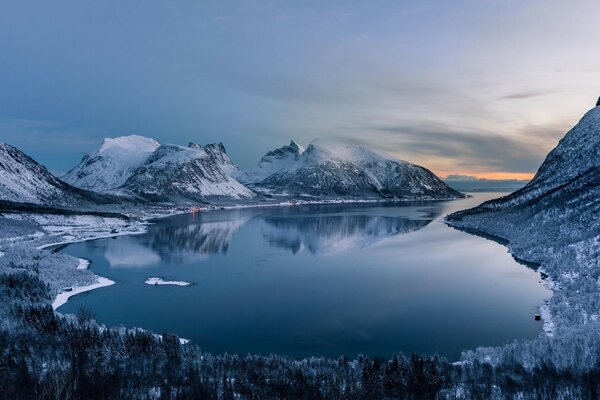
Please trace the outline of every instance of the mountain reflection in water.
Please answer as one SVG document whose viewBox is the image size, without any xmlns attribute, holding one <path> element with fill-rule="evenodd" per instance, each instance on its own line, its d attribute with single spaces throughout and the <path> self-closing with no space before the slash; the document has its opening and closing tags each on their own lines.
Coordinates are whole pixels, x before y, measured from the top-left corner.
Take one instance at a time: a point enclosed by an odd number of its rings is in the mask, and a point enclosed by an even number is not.
<svg viewBox="0 0 600 400">
<path fill-rule="evenodd" d="M 149 226 L 147 234 L 128 237 L 127 252 L 121 250 L 125 245 L 121 242 L 108 242 L 104 244 L 106 257 L 112 267 L 124 268 L 128 265 L 132 268 L 156 265 L 158 256 L 164 261 L 186 263 L 219 253 L 226 254 L 234 236 L 243 226 L 254 225 L 258 227 L 263 239 L 272 247 L 286 249 L 295 254 L 301 251 L 307 251 L 316 255 L 334 254 L 349 249 L 364 248 L 369 247 L 387 238 L 416 231 L 424 227 L 441 214 L 441 208 L 431 204 L 414 203 L 414 207 L 397 208 L 383 204 L 356 209 L 353 214 L 348 214 L 347 207 L 332 205 L 306 207 L 305 211 L 297 208 L 273 208 L 229 210 L 181 215 L 161 220 L 157 224 Z"/>
</svg>

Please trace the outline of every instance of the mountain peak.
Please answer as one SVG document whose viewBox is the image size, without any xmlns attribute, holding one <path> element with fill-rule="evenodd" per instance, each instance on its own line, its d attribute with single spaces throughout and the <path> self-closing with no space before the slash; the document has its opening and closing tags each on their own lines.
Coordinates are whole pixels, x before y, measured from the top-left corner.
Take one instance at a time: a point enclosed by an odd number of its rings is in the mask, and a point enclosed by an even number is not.
<svg viewBox="0 0 600 400">
<path fill-rule="evenodd" d="M 123 184 L 130 175 L 147 160 L 149 156 L 161 146 L 156 140 L 138 135 L 131 135 L 112 138 L 105 138 L 101 146 L 96 150 L 84 156 L 80 164 L 60 178 L 65 182 L 80 188 L 100 192 L 115 188 Z"/>
<path fill-rule="evenodd" d="M 151 152 L 157 149 L 160 145 L 160 143 L 153 139 L 138 135 L 133 134 L 133 135 L 122 136 L 113 138 L 105 138 L 97 153 L 104 153 L 108 151 L 119 150 L 123 150 L 131 152 Z"/>
<path fill-rule="evenodd" d="M 304 147 L 298 144 L 296 141 L 292 140 L 291 140 L 289 145 L 288 147 L 292 149 L 295 149 L 299 154 L 303 152 L 304 151 Z"/>
</svg>

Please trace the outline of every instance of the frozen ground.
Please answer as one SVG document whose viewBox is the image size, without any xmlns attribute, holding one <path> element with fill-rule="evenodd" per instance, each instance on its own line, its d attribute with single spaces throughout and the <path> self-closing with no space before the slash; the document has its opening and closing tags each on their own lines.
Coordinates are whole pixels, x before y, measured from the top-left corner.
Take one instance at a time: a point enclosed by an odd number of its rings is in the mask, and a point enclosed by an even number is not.
<svg viewBox="0 0 600 400">
<path fill-rule="evenodd" d="M 184 286 L 188 286 L 192 284 L 189 282 L 184 281 L 168 280 L 163 279 L 159 277 L 150 277 L 146 279 L 144 283 L 148 284 L 149 285 L 167 285 Z"/>
</svg>

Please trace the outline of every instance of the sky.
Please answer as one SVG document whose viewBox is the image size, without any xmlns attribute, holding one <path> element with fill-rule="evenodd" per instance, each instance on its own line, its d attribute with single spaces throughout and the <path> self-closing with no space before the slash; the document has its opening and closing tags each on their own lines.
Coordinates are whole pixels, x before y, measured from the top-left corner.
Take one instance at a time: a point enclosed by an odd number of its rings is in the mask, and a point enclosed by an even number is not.
<svg viewBox="0 0 600 400">
<path fill-rule="evenodd" d="M 600 52 L 597 39 L 600 2 L 539 0 L 415 1 L 128 1 L 0 1 L 0 139 L 21 149 L 58 175 L 77 165 L 82 156 L 98 147 L 104 137 L 138 134 L 175 144 L 224 142 L 230 156 L 242 169 L 254 166 L 265 152 L 294 140 L 305 145 L 317 137 L 370 146 L 434 170 L 438 175 L 459 174 L 493 178 L 529 178 L 558 141 L 600 97 Z"/>
</svg>

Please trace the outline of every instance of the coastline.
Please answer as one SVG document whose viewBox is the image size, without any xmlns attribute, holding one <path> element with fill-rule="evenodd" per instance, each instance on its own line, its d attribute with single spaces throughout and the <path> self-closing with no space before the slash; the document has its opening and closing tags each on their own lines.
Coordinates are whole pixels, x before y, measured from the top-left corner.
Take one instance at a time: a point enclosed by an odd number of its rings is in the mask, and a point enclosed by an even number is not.
<svg viewBox="0 0 600 400">
<path fill-rule="evenodd" d="M 107 278 L 97 275 L 98 278 L 98 282 L 94 284 L 80 287 L 73 287 L 72 290 L 60 292 L 56 297 L 52 304 L 53 309 L 56 311 L 59 307 L 63 305 L 67 302 L 69 298 L 78 294 L 90 291 L 96 289 L 108 286 L 115 284 L 115 282 Z"/>
</svg>

